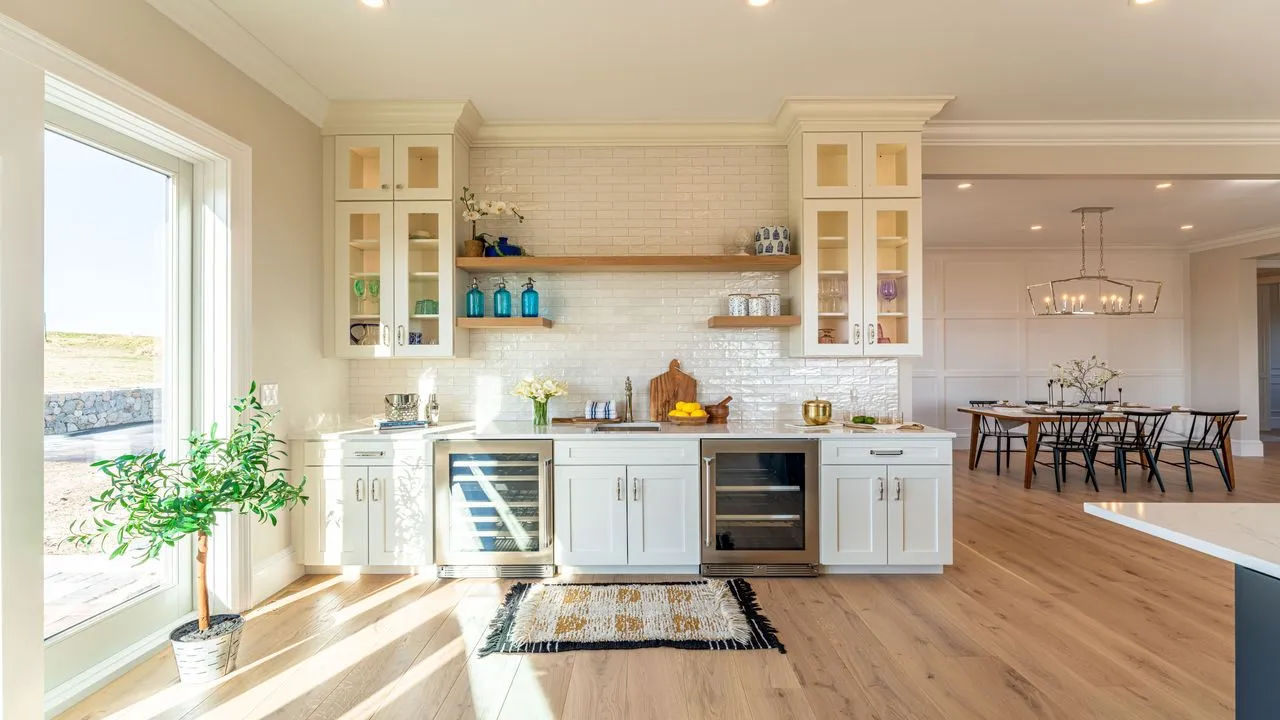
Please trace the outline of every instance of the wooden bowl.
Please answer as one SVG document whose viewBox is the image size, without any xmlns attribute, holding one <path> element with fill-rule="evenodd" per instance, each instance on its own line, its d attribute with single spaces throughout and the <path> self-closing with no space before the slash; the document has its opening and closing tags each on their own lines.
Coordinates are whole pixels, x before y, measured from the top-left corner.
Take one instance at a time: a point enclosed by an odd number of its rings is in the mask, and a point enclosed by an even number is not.
<svg viewBox="0 0 1280 720">
<path fill-rule="evenodd" d="M 668 416 L 667 420 L 678 425 L 704 425 L 709 421 L 710 417 L 709 416 L 697 417 L 676 417 Z"/>
<path fill-rule="evenodd" d="M 726 424 L 730 409 L 728 403 L 732 400 L 732 396 L 728 396 L 719 403 L 703 407 L 710 418 L 710 422 L 716 424 Z"/>
</svg>

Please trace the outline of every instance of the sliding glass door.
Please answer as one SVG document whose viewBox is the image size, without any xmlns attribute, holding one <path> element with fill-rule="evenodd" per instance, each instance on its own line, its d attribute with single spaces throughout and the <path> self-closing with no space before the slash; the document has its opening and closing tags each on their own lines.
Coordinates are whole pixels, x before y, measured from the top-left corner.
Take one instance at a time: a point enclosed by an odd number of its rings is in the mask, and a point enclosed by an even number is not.
<svg viewBox="0 0 1280 720">
<path fill-rule="evenodd" d="M 108 486 L 107 478 L 89 466 L 94 462 L 128 453 L 158 449 L 181 455 L 195 409 L 192 341 L 194 276 L 190 205 L 192 166 L 161 151 L 53 107 L 45 135 L 45 472 L 45 591 L 46 687 L 54 687 L 137 643 L 152 641 L 192 609 L 191 548 L 182 545 L 152 561 L 137 565 L 131 554 L 111 561 L 104 552 L 79 549 L 63 542 L 70 525 L 89 516 L 90 498 Z"/>
</svg>

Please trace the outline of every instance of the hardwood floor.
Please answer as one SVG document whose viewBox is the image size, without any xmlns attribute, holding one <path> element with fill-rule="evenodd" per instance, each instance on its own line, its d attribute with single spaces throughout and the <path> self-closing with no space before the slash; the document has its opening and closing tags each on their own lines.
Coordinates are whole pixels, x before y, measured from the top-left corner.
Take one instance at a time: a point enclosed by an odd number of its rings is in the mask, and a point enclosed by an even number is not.
<svg viewBox="0 0 1280 720">
<path fill-rule="evenodd" d="M 1239 489 L 1230 496 L 1212 471 L 1198 472 L 1194 495 L 1169 471 L 1166 495 L 1136 481 L 1127 496 L 1103 474 L 1101 494 L 1086 489 L 1077 471 L 1059 496 L 1045 473 L 1029 491 L 1014 476 L 995 477 L 988 466 L 968 473 L 963 455 L 956 454 L 955 563 L 943 576 L 827 577 L 811 580 L 753 579 L 764 612 L 773 620 L 789 652 L 685 652 L 667 649 L 474 658 L 474 652 L 509 582 L 432 580 L 401 576 L 307 576 L 253 612 L 241 646 L 239 671 L 213 687 L 179 686 L 167 650 L 61 716 L 65 718 L 502 718 L 902 718 L 989 719 L 1040 718 L 1233 718 L 1233 577 L 1230 565 L 1088 516 L 1080 503 L 1099 500 L 1280 502 L 1280 459 L 1238 459 Z"/>
</svg>

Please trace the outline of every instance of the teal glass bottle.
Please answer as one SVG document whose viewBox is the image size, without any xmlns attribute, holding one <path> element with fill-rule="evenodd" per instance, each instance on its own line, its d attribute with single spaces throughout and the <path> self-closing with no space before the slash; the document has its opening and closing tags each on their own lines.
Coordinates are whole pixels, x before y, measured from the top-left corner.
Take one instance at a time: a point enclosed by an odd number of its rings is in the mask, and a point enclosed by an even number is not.
<svg viewBox="0 0 1280 720">
<path fill-rule="evenodd" d="M 484 316 L 484 294 L 479 288 L 478 280 L 472 279 L 471 288 L 466 294 L 466 317 L 473 318 L 479 318 Z"/>
<path fill-rule="evenodd" d="M 538 293 L 534 288 L 534 282 L 530 276 L 524 286 L 525 288 L 521 295 L 522 316 L 528 318 L 535 318 L 539 316 L 539 297 Z"/>
<path fill-rule="evenodd" d="M 501 318 L 510 318 L 512 315 L 512 295 L 506 288 L 505 280 L 500 280 L 494 295 L 494 316 Z"/>
</svg>

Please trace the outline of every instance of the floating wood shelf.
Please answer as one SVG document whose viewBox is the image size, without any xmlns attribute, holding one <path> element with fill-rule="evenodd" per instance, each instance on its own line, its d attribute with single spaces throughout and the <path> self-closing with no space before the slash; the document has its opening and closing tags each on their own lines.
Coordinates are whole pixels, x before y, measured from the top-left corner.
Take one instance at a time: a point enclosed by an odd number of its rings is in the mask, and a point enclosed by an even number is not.
<svg viewBox="0 0 1280 720">
<path fill-rule="evenodd" d="M 474 273 L 495 272 L 517 273 L 598 272 L 753 272 L 786 271 L 799 267 L 801 260 L 798 256 L 679 255 L 678 255 L 631 255 L 627 256 L 558 256 L 457 258 L 457 269 Z"/>
<path fill-rule="evenodd" d="M 477 329 L 549 329 L 554 326 L 550 319 L 541 317 L 537 318 L 511 317 L 512 318 L 484 317 L 482 318 L 459 318 L 456 324 L 458 328 Z"/>
<path fill-rule="evenodd" d="M 708 321 L 708 328 L 770 328 L 799 326 L 801 322 L 800 316 L 712 316 Z"/>
</svg>

